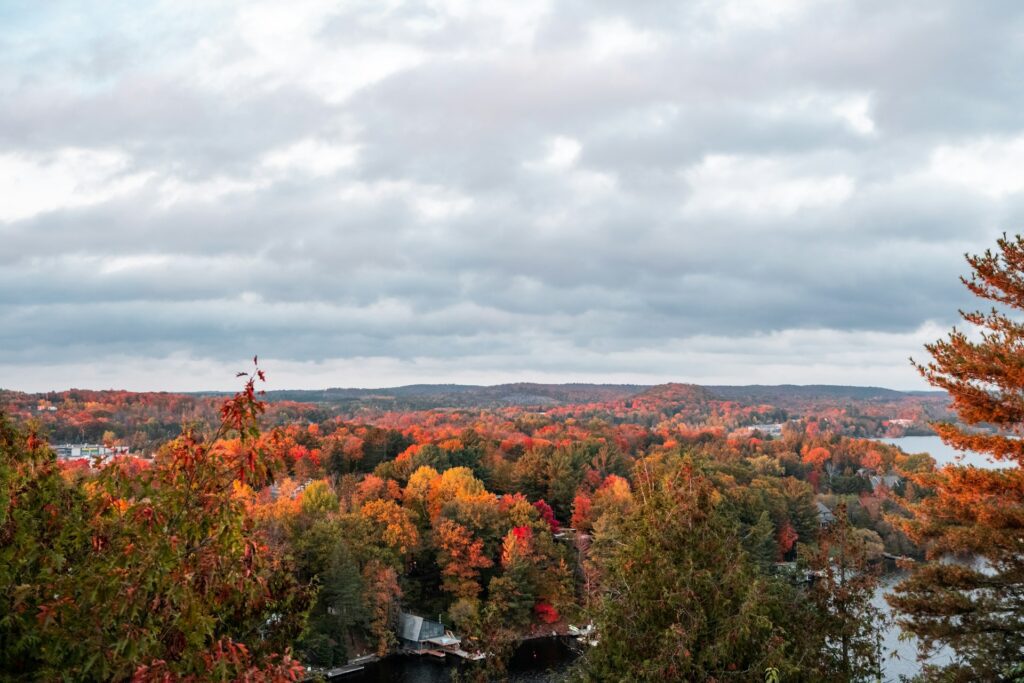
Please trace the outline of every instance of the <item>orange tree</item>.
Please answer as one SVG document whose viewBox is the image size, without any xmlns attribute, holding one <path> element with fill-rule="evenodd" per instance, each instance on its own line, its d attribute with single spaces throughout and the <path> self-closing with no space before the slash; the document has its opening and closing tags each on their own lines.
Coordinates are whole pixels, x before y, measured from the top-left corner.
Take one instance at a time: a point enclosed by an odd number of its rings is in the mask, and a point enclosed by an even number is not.
<svg viewBox="0 0 1024 683">
<path fill-rule="evenodd" d="M 919 637 L 925 647 L 943 643 L 954 648 L 958 658 L 948 674 L 963 680 L 1000 680 L 1021 675 L 1024 658 L 1024 443 L 1024 324 L 1024 237 L 998 239 L 998 250 L 966 258 L 972 270 L 970 278 L 960 278 L 972 293 L 994 305 L 988 312 L 960 312 L 978 334 L 953 329 L 946 338 L 926 346 L 933 360 L 915 366 L 930 383 L 948 392 L 962 425 L 947 423 L 934 425 L 942 440 L 955 448 L 979 451 L 997 460 L 1003 469 L 987 470 L 969 466 L 947 466 L 937 473 L 916 475 L 915 480 L 935 492 L 915 505 L 913 518 L 904 525 L 912 539 L 927 546 L 930 561 L 918 567 L 889 600 L 902 614 L 901 624 Z M 955 556 L 968 561 L 950 562 Z"/>
<path fill-rule="evenodd" d="M 236 482 L 267 483 L 272 465 L 263 448 L 256 421 L 265 408 L 255 392 L 255 381 L 264 377 L 257 368 L 243 390 L 222 405 L 220 429 L 209 439 L 190 429 L 161 449 L 152 468 L 136 473 L 116 462 L 102 468 L 95 478 L 79 484 L 62 478 L 53 452 L 33 432 L 26 433 L 4 420 L 0 424 L 0 677 L 20 676 L 34 680 L 294 680 L 303 670 L 287 653 L 287 645 L 299 634 L 310 592 L 293 581 L 290 570 L 267 552 L 241 498 L 235 494 Z"/>
</svg>

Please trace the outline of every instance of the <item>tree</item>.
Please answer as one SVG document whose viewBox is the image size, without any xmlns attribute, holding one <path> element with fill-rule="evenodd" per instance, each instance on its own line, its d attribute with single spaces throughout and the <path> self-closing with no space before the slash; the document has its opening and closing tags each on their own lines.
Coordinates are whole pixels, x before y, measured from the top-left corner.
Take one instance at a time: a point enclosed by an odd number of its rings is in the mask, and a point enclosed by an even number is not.
<svg viewBox="0 0 1024 683">
<path fill-rule="evenodd" d="M 366 588 L 365 601 L 370 615 L 369 622 L 370 635 L 376 640 L 376 651 L 379 656 L 385 656 L 396 641 L 394 633 L 397 622 L 400 600 L 403 595 L 398 583 L 398 575 L 394 568 L 372 559 L 363 570 L 363 577 Z"/>
<path fill-rule="evenodd" d="M 373 522 L 377 537 L 382 541 L 384 545 L 393 551 L 398 558 L 403 558 L 416 550 L 419 544 L 419 534 L 409 512 L 392 500 L 383 501 L 378 499 L 364 503 L 360 511 L 361 516 Z"/>
<path fill-rule="evenodd" d="M 775 538 L 775 532 L 774 525 L 767 510 L 763 510 L 760 515 L 756 524 L 750 527 L 743 539 L 745 547 L 750 556 L 762 566 L 767 567 L 776 560 L 779 555 L 779 548 Z"/>
<path fill-rule="evenodd" d="M 819 535 L 818 545 L 804 557 L 816 576 L 808 594 L 817 612 L 818 626 L 809 636 L 820 640 L 817 646 L 821 654 L 818 671 L 823 680 L 846 681 L 868 681 L 880 675 L 879 629 L 883 619 L 881 611 L 871 603 L 878 580 L 877 572 L 869 563 L 869 549 L 865 535 L 850 525 L 845 504 L 840 504 L 835 511 L 836 521 Z"/>
<path fill-rule="evenodd" d="M 483 554 L 483 541 L 474 538 L 469 529 L 449 519 L 441 519 L 435 531 L 436 539 L 435 544 L 438 549 L 437 563 L 441 568 L 443 579 L 443 589 L 457 598 L 476 598 L 481 589 L 479 581 L 480 570 L 492 566 L 491 560 Z"/>
<path fill-rule="evenodd" d="M 84 486 L 62 483 L 53 453 L 32 433 L 26 435 L 4 421 L 0 426 L 0 490 L 4 491 L 0 523 L 0 674 L 16 673 L 41 680 L 172 680 L 194 678 L 291 680 L 302 668 L 282 653 L 300 631 L 309 593 L 294 581 L 290 568 L 268 551 L 241 497 L 235 495 L 238 482 L 266 482 L 273 463 L 267 458 L 257 423 L 264 408 L 255 391 L 256 369 L 241 392 L 221 406 L 222 427 L 210 439 L 190 430 L 162 448 L 153 467 L 139 471 L 114 461 Z"/>
<path fill-rule="evenodd" d="M 368 621 L 367 606 L 363 602 L 364 586 L 358 565 L 347 543 L 337 532 L 336 524 L 318 523 L 312 529 L 313 534 L 321 537 L 327 555 L 317 566 L 320 571 L 317 599 L 309 615 L 306 628 L 300 640 L 300 645 L 306 662 L 320 666 L 331 667 L 345 663 L 352 653 L 350 646 L 353 633 Z M 317 534 L 318 526 L 335 534 Z"/>
<path fill-rule="evenodd" d="M 971 335 L 954 328 L 946 338 L 925 346 L 933 359 L 915 366 L 932 385 L 948 391 L 961 425 L 946 423 L 932 425 L 945 443 L 955 448 L 987 454 L 1003 465 L 1003 470 L 985 470 L 969 466 L 947 466 L 939 472 L 915 474 L 912 480 L 935 491 L 912 507 L 913 517 L 903 525 L 911 539 L 926 546 L 929 562 L 919 565 L 889 600 L 902 614 L 900 624 L 918 636 L 924 648 L 946 643 L 957 652 L 959 676 L 975 680 L 997 680 L 1024 660 L 1024 439 L 1024 322 L 1019 318 L 1024 310 L 1024 237 L 998 239 L 998 250 L 967 257 L 972 273 L 961 280 L 973 294 L 994 304 L 988 312 L 960 312 L 964 320 L 979 332 Z M 975 562 L 949 562 L 952 557 L 973 557 Z"/>
<path fill-rule="evenodd" d="M 638 481 L 634 507 L 618 523 L 598 530 L 595 540 L 595 561 L 600 565 L 601 595 L 592 614 L 600 643 L 588 653 L 581 676 L 587 680 L 616 681 L 718 680 L 728 676 L 750 680 L 771 666 L 785 667 L 787 647 L 783 632 L 772 621 L 774 581 L 758 573 L 742 548 L 738 527 L 719 510 L 720 496 L 707 476 L 689 460 L 684 460 L 672 472 Z"/>
</svg>

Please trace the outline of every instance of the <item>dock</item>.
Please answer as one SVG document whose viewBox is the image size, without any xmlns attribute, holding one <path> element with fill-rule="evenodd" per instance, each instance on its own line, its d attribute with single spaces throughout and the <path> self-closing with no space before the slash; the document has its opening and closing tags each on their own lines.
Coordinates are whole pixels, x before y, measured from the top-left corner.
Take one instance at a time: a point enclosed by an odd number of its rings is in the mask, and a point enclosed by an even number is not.
<svg viewBox="0 0 1024 683">
<path fill-rule="evenodd" d="M 376 655 L 372 654 L 358 657 L 351 660 L 346 664 L 341 666 L 328 669 L 314 668 L 307 669 L 310 675 L 303 679 L 305 681 L 314 681 L 318 676 L 330 680 L 365 670 L 365 665 L 379 660 L 380 658 Z"/>
</svg>

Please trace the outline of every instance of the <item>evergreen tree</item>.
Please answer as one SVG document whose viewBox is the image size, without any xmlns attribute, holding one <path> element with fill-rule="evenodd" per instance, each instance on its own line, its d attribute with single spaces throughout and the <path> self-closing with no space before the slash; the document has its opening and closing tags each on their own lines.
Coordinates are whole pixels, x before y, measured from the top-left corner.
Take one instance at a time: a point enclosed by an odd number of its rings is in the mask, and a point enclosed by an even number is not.
<svg viewBox="0 0 1024 683">
<path fill-rule="evenodd" d="M 992 471 L 968 466 L 949 466 L 935 474 L 916 475 L 914 481 L 935 491 L 913 507 L 914 517 L 904 527 L 913 540 L 926 545 L 930 561 L 918 567 L 889 600 L 902 614 L 901 624 L 919 637 L 925 648 L 938 644 L 949 644 L 957 653 L 956 674 L 965 680 L 999 680 L 1024 660 L 1024 439 L 1024 334 L 1024 237 L 998 239 L 998 251 L 966 257 L 973 273 L 962 280 L 971 292 L 994 305 L 988 312 L 961 312 L 963 319 L 981 333 L 975 336 L 954 328 L 946 338 L 926 346 L 933 360 L 915 366 L 931 384 L 948 392 L 961 423 L 934 425 L 944 442 L 953 447 L 981 452 L 999 461 L 1004 469 Z M 971 563 L 946 561 L 954 557 L 977 559 Z"/>
<path fill-rule="evenodd" d="M 743 539 L 744 545 L 750 556 L 762 566 L 768 566 L 776 560 L 778 553 L 778 545 L 775 539 L 775 529 L 768 511 L 764 510 L 760 515 L 756 524 L 749 528 Z"/>
<path fill-rule="evenodd" d="M 820 654 L 818 673 L 822 680 L 841 681 L 861 681 L 876 680 L 880 673 L 880 630 L 884 615 L 871 602 L 878 580 L 877 570 L 869 565 L 865 539 L 850 525 L 845 504 L 840 504 L 835 511 L 836 520 L 829 528 L 821 533 L 815 550 L 806 558 L 815 578 L 808 592 L 820 626 L 808 636 L 817 640 L 816 647 Z"/>
<path fill-rule="evenodd" d="M 600 643 L 587 654 L 579 675 L 589 681 L 623 681 L 716 680 L 727 677 L 740 680 L 763 680 L 766 670 L 775 667 L 791 672 L 785 634 L 773 622 L 775 581 L 759 573 L 743 549 L 738 527 L 717 508 L 721 497 L 706 474 L 686 459 L 672 473 L 638 481 L 637 506 L 618 523 L 600 532 L 594 546 L 603 548 L 596 559 L 601 579 L 601 594 L 593 615 Z"/>
</svg>

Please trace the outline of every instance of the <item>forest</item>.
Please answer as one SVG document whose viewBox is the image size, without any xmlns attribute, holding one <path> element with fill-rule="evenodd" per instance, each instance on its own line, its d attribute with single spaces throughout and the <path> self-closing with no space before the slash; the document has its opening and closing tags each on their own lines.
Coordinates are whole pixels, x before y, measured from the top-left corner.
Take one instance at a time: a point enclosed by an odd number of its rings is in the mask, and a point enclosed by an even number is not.
<svg viewBox="0 0 1024 683">
<path fill-rule="evenodd" d="M 1022 585 L 1022 442 L 1011 432 L 1024 418 L 1017 351 L 1024 325 L 994 310 L 963 316 L 991 333 L 975 340 L 956 330 L 927 348 L 932 358 L 917 368 L 943 395 L 829 388 L 707 388 L 682 384 L 641 387 L 514 385 L 488 389 L 416 389 L 418 397 L 458 394 L 458 406 L 387 409 L 385 394 L 305 401 L 264 395 L 267 377 L 255 359 L 233 397 L 76 391 L 37 395 L 5 392 L 0 429 L 0 674 L 14 680 L 255 681 L 306 680 L 356 657 L 397 653 L 400 614 L 436 615 L 478 661 L 452 674 L 464 680 L 502 680 L 510 651 L 525 638 L 587 626 L 587 647 L 567 676 L 576 681 L 867 681 L 881 678 L 883 612 L 871 600 L 878 578 L 892 562 L 909 573 L 888 598 L 900 627 L 917 638 L 923 653 L 947 646 L 955 655 L 941 666 L 921 664 L 920 681 L 1022 680 Z M 970 291 L 1002 306 L 1024 308 L 1024 238 L 1000 240 L 1000 250 L 971 258 Z M 931 425 L 950 445 L 986 454 L 1009 466 L 991 470 L 956 464 L 937 468 L 934 459 L 861 437 Z M 51 443 L 76 438 L 130 446 L 130 453 L 105 460 L 58 459 Z M 467 394 L 485 395 L 488 405 L 466 406 Z"/>
<path fill-rule="evenodd" d="M 257 368 L 245 391 L 232 398 L 76 390 L 46 395 L 6 394 L 7 491 L 33 485 L 11 501 L 5 522 L 6 584 L 14 589 L 2 647 L 6 671 L 69 672 L 77 679 L 189 677 L 217 666 L 227 680 L 253 670 L 298 677 L 299 666 L 333 667 L 360 655 L 395 651 L 398 613 L 438 615 L 475 651 L 491 653 L 478 675 L 499 678 L 503 658 L 520 638 L 593 621 L 603 637 L 576 674 L 586 680 L 677 678 L 704 679 L 729 670 L 739 679 L 762 679 L 768 671 L 793 681 L 811 662 L 827 661 L 822 680 L 846 680 L 878 671 L 877 618 L 867 601 L 868 586 L 888 555 L 921 558 L 921 551 L 898 523 L 925 493 L 913 476 L 934 471 L 932 459 L 843 433 L 884 429 L 888 418 L 924 422 L 947 409 L 948 398 L 904 396 L 837 397 L 824 392 L 790 398 L 787 410 L 767 403 L 721 398 L 700 386 L 666 385 L 609 397 L 609 388 L 527 388 L 532 396 L 547 392 L 546 405 L 383 410 L 373 405 L 340 406 L 259 395 L 262 371 Z M 93 440 L 129 445 L 134 453 L 105 464 L 53 458 L 46 441 Z M 682 623 L 659 595 L 674 583 L 690 597 L 706 594 L 694 582 L 723 591 Z M 849 544 L 848 568 L 858 581 L 833 579 L 827 547 Z M 115 594 L 128 596 L 103 634 L 86 633 Z M 146 578 L 157 566 L 168 581 L 190 575 L 190 594 L 163 596 L 169 585 Z M 655 549 L 665 566 L 642 566 L 631 556 Z M 897 474 L 896 486 L 873 485 L 871 476 Z M 214 652 L 185 656 L 194 642 L 214 645 Z M 73 578 L 60 571 L 73 558 L 84 563 Z M 687 634 L 667 647 L 663 629 Z M 17 524 L 19 515 L 31 515 L 35 534 Z M 774 437 L 757 428 L 781 423 Z M 837 520 L 826 525 L 819 503 Z M 809 584 L 808 571 L 824 577 Z M 612 599 L 627 584 L 632 592 Z"/>
<path fill-rule="evenodd" d="M 668 422 L 721 435 L 745 428 L 796 421 L 814 422 L 830 433 L 848 436 L 873 437 L 934 433 L 928 425 L 933 421 L 953 418 L 945 392 L 900 392 L 860 387 L 706 387 L 677 384 L 644 387 L 633 385 L 548 385 L 523 383 L 488 387 L 449 385 L 423 385 L 372 390 L 350 389 L 267 391 L 262 397 L 267 407 L 262 419 L 266 426 L 284 426 L 295 423 L 322 423 L 337 417 L 353 423 L 385 427 L 417 421 L 433 421 L 432 412 L 485 411 L 514 421 L 525 415 L 542 415 L 550 419 L 602 420 L 613 424 L 632 423 L 651 428 Z M 146 392 L 71 390 L 35 394 L 0 390 L 0 403 L 9 417 L 39 424 L 53 443 L 115 443 L 143 456 L 151 456 L 160 445 L 180 434 L 183 424 L 211 424 L 225 395 Z"/>
</svg>

